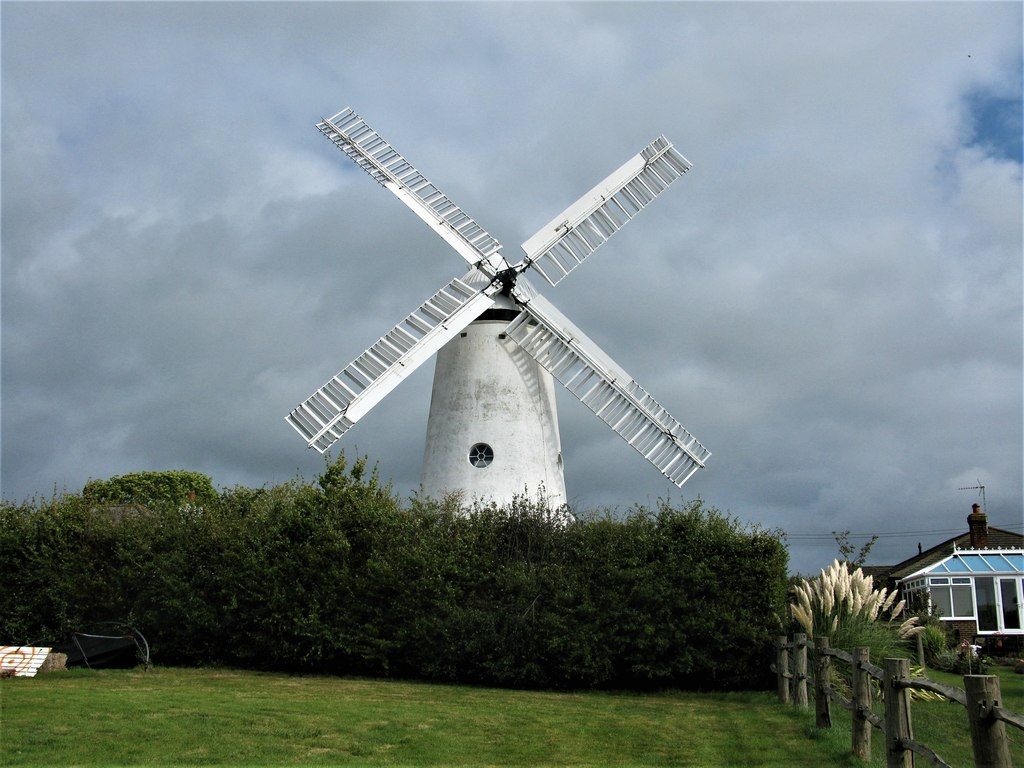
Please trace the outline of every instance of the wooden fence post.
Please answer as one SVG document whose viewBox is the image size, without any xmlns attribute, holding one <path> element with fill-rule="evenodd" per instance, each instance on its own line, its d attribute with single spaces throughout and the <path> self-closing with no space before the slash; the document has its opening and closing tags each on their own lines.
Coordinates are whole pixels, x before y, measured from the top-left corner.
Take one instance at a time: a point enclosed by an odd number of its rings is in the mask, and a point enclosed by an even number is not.
<svg viewBox="0 0 1024 768">
<path fill-rule="evenodd" d="M 825 686 L 829 684 L 831 673 L 831 657 L 825 654 L 829 647 L 829 637 L 815 637 L 814 676 L 815 722 L 817 728 L 832 728 L 830 701 Z"/>
<path fill-rule="evenodd" d="M 852 653 L 853 663 L 851 664 L 853 701 L 852 722 L 851 751 L 854 756 L 862 760 L 870 760 L 871 754 L 871 724 L 863 713 L 871 711 L 872 698 L 869 673 L 862 667 L 862 663 L 870 661 L 870 649 L 866 647 L 856 647 Z"/>
<path fill-rule="evenodd" d="M 797 680 L 796 675 L 796 656 L 797 654 L 796 635 L 795 633 L 790 644 L 789 653 L 789 667 L 790 677 L 788 678 L 789 692 L 789 704 L 796 704 L 797 695 L 796 684 Z"/>
<path fill-rule="evenodd" d="M 807 679 L 807 635 L 803 633 L 794 633 L 794 642 L 792 679 L 793 687 L 793 703 L 802 708 L 808 708 Z"/>
<path fill-rule="evenodd" d="M 1001 706 L 1000 682 L 998 677 L 989 675 L 963 675 L 967 701 L 966 705 L 973 749 L 975 765 L 996 768 L 1011 768 L 1008 740 L 1004 723 L 991 715 L 991 707 Z"/>
<path fill-rule="evenodd" d="M 913 752 L 906 748 L 903 741 L 913 739 L 910 705 L 910 690 L 899 684 L 910 677 L 910 663 L 908 659 L 886 658 L 884 662 L 883 690 L 885 711 L 886 761 L 887 768 L 913 768 L 914 762 Z"/>
<path fill-rule="evenodd" d="M 777 651 L 776 655 L 777 687 L 778 699 L 781 704 L 788 704 L 790 700 L 789 693 L 789 681 L 786 676 L 789 672 L 789 654 L 787 646 L 787 637 L 783 635 L 776 638 L 776 645 Z"/>
</svg>

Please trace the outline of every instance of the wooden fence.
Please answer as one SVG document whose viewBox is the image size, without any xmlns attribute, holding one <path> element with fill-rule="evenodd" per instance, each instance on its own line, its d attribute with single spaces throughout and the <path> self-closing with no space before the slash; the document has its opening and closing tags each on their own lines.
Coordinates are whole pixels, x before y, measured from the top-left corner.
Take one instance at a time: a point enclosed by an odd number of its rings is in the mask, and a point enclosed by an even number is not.
<svg viewBox="0 0 1024 768">
<path fill-rule="evenodd" d="M 1006 724 L 1024 730 L 1024 716 L 1002 708 L 999 677 L 988 675 L 963 675 L 964 690 L 925 678 L 911 677 L 909 659 L 886 658 L 882 668 L 869 661 L 869 648 L 859 647 L 852 653 L 830 647 L 829 639 L 824 637 L 815 639 L 811 669 L 808 665 L 809 644 L 805 634 L 796 633 L 791 641 L 784 635 L 776 639 L 776 660 L 771 669 L 777 674 L 779 702 L 808 708 L 808 683 L 812 683 L 816 727 L 832 728 L 831 702 L 835 701 L 852 713 L 851 753 L 864 760 L 870 759 L 872 727 L 884 733 L 887 768 L 912 768 L 917 753 L 935 765 L 949 768 L 948 764 L 930 748 L 914 740 L 911 715 L 911 689 L 931 691 L 965 706 L 976 768 L 1012 768 Z M 852 698 L 846 698 L 830 684 L 833 659 L 849 664 Z M 873 712 L 871 679 L 878 681 L 884 705 L 884 717 Z"/>
</svg>

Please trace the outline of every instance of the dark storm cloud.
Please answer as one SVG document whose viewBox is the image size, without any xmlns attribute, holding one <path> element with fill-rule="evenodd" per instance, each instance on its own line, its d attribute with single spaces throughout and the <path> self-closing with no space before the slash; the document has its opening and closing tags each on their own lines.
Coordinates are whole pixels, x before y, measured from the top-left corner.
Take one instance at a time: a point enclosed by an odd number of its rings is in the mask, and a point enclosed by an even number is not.
<svg viewBox="0 0 1024 768">
<path fill-rule="evenodd" d="M 321 467 L 281 419 L 294 405 L 463 267 L 464 263 L 395 200 L 347 162 L 311 128 L 316 118 L 350 103 L 515 254 L 517 244 L 661 131 L 696 164 L 693 171 L 549 296 L 715 452 L 709 467 L 685 489 L 744 518 L 791 530 L 912 530 L 959 527 L 971 499 L 954 488 L 983 477 L 994 522 L 1021 522 L 1021 165 L 977 106 L 1020 100 L 1020 5 L 797 5 L 9 4 L 3 5 L 2 493 L 13 498 L 143 468 L 190 467 L 210 473 L 219 484 L 276 482 Z M 650 501 L 675 489 L 567 395 L 559 400 L 569 495 L 583 506 Z M 426 365 L 344 438 L 345 448 L 368 452 L 403 493 L 417 485 L 432 372 Z M 796 545 L 793 564 L 806 570 L 824 562 L 830 548 Z M 906 544 L 881 544 L 878 559 L 901 558 Z"/>
</svg>

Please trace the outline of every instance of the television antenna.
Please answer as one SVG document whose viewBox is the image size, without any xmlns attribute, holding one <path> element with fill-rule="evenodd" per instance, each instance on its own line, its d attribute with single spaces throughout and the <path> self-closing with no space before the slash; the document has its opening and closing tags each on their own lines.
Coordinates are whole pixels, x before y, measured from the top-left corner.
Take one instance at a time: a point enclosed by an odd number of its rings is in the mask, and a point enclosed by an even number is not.
<svg viewBox="0 0 1024 768">
<path fill-rule="evenodd" d="M 692 166 L 663 135 L 658 137 L 522 244 L 524 258 L 506 260 L 501 244 L 410 163 L 358 114 L 348 108 L 316 124 L 322 134 L 381 186 L 396 196 L 470 264 L 469 272 L 455 278 L 293 410 L 286 419 L 308 446 L 322 453 L 425 361 L 437 353 L 423 474 L 423 490 L 429 495 L 459 488 L 474 495 L 508 500 L 512 494 L 542 485 L 549 501 L 564 503 L 564 483 L 552 380 L 558 381 L 678 488 L 706 463 L 711 453 L 627 373 L 525 280 L 527 270 L 555 286 Z"/>
<path fill-rule="evenodd" d="M 987 515 L 987 505 L 985 497 L 985 485 L 982 484 L 978 478 L 976 486 L 972 486 L 958 487 L 957 490 L 965 491 L 966 490 L 976 490 L 980 491 L 980 496 L 982 499 L 982 509 Z"/>
</svg>

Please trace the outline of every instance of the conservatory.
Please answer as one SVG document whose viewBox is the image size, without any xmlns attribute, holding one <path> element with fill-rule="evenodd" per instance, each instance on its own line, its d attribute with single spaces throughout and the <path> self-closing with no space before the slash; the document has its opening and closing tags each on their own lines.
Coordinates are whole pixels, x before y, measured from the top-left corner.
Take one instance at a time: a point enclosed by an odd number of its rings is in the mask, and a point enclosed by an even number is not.
<svg viewBox="0 0 1024 768">
<path fill-rule="evenodd" d="M 1003 549 L 955 549 L 951 554 L 908 575 L 899 580 L 899 587 L 908 598 L 927 599 L 930 607 L 935 608 L 942 620 L 959 623 L 973 622 L 979 635 L 991 634 L 1024 635 L 1024 616 L 1021 611 L 1024 600 L 1024 548 Z"/>
</svg>

